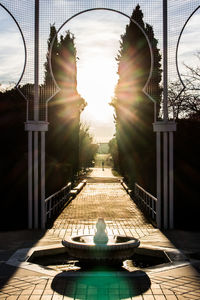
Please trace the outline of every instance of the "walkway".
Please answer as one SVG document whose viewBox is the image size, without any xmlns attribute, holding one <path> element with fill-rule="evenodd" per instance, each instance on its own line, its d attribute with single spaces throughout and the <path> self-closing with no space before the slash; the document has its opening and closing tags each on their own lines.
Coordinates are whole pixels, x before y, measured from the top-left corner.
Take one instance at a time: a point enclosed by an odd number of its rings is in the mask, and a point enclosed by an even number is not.
<svg viewBox="0 0 200 300">
<path fill-rule="evenodd" d="M 122 186 L 117 178 L 112 175 L 111 169 L 103 169 L 94 168 L 88 179 L 89 182 L 83 190 L 60 215 L 54 223 L 53 228 L 48 232 L 62 238 L 66 235 L 95 234 L 95 225 L 98 218 L 103 217 L 107 225 L 107 230 L 108 234 L 114 234 L 133 236 L 140 238 L 148 235 L 156 231 L 153 227 L 143 216 Z M 111 181 L 109 182 L 103 182 L 101 181 Z M 91 184 L 90 181 L 94 181 Z M 101 184 L 99 181 L 100 178 Z"/>
<path fill-rule="evenodd" d="M 19 232 L 15 234 L 0 234 L 0 258 L 2 265 L 0 261 L 0 299 L 13 300 L 17 299 L 22 300 L 57 300 L 64 299 L 107 300 L 111 299 L 116 300 L 122 299 L 147 300 L 167 300 L 200 299 L 200 275 L 189 263 L 169 269 L 159 269 L 152 272 L 146 273 L 146 277 L 136 276 L 135 268 L 132 272 L 111 272 L 101 275 L 87 271 L 83 272 L 76 271 L 72 265 L 65 266 L 67 272 L 62 273 L 63 270 L 56 266 L 52 266 L 52 270 L 57 270 L 58 274 L 65 274 L 60 277 L 45 274 L 51 269 L 37 270 L 30 264 L 26 267 L 19 265 L 17 269 L 3 262 L 7 260 L 11 254 L 15 254 L 15 250 L 20 248 L 40 246 L 41 247 L 50 247 L 55 244 L 59 248 L 61 241 L 66 235 L 89 234 L 94 234 L 95 230 L 95 224 L 99 216 L 103 217 L 107 225 L 107 230 L 109 234 L 115 234 L 139 237 L 141 242 L 141 247 L 164 247 L 167 249 L 175 249 L 175 247 L 165 235 L 153 226 L 145 219 L 132 200 L 123 188 L 117 178 L 113 176 L 110 169 L 103 170 L 95 168 L 90 175 L 87 184 L 77 197 L 67 206 L 55 221 L 52 227 L 46 233 L 38 232 Z M 179 236 L 179 232 L 169 232 L 177 241 L 181 242 Z M 199 250 L 199 245 L 194 241 L 190 246 Z M 197 270 L 200 265 L 200 263 L 195 265 Z M 74 272 L 69 272 L 71 267 Z M 187 244 L 185 250 L 189 249 Z M 3 251 L 7 248 L 10 251 Z"/>
</svg>

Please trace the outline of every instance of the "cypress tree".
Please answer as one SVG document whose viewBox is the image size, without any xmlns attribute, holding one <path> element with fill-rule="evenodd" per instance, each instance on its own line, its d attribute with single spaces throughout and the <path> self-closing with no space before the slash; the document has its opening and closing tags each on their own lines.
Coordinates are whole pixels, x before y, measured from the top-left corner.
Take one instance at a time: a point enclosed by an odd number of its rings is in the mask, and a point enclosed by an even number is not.
<svg viewBox="0 0 200 300">
<path fill-rule="evenodd" d="M 130 21 L 126 28 L 125 34 L 121 36 L 120 50 L 117 57 L 118 65 L 118 71 L 119 79 L 116 87 L 115 94 L 112 104 L 114 106 L 116 115 L 116 136 L 118 144 L 120 169 L 122 174 L 127 180 L 132 187 L 136 181 L 151 192 L 155 192 L 155 183 L 152 175 L 153 169 L 155 172 L 155 139 L 152 127 L 154 119 L 154 106 L 152 101 L 144 94 L 143 89 L 149 75 L 151 63 L 151 55 L 146 37 L 140 28 L 134 22 Z M 143 20 L 143 13 L 138 4 L 132 14 L 131 19 L 137 22 L 149 38 L 154 56 L 153 75 L 148 86 L 148 91 L 157 102 L 159 107 L 161 92 L 159 84 L 161 79 L 160 61 L 161 57 L 157 48 L 157 41 L 154 36 L 153 28 L 149 24 L 145 24 Z"/>
<path fill-rule="evenodd" d="M 76 50 L 74 41 L 74 37 L 68 30 L 65 35 L 62 35 L 59 39 L 56 37 L 52 48 L 51 63 L 54 77 L 57 83 L 60 88 L 60 92 L 49 102 L 48 112 L 50 125 L 49 126 L 49 131 L 47 134 L 47 166 L 48 170 L 47 189 L 48 195 L 56 191 L 64 185 L 68 180 L 72 180 L 79 168 L 79 141 L 80 119 L 80 113 L 85 104 L 85 102 L 77 92 L 77 78 L 76 55 Z M 45 81 L 46 87 L 50 89 L 48 86 L 53 84 L 49 71 L 49 67 L 47 63 L 45 65 Z M 50 35 L 48 41 L 48 48 L 49 50 L 56 30 L 53 24 L 50 29 Z M 55 178 L 55 173 L 57 174 L 56 179 Z"/>
</svg>

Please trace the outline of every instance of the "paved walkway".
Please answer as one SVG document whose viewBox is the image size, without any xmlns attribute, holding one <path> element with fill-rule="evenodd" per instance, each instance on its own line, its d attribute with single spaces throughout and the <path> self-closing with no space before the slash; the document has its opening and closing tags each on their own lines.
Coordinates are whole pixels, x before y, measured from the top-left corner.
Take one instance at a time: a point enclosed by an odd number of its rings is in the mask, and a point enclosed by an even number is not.
<svg viewBox="0 0 200 300">
<path fill-rule="evenodd" d="M 18 249 L 23 248 L 29 248 L 38 246 L 45 247 L 55 245 L 60 246 L 61 240 L 67 235 L 94 234 L 96 221 L 100 216 L 105 219 L 108 234 L 112 234 L 132 236 L 139 238 L 141 242 L 141 247 L 158 248 L 163 248 L 177 250 L 173 244 L 162 232 L 155 228 L 146 220 L 132 200 L 123 188 L 117 178 L 113 176 L 110 169 L 99 169 L 95 168 L 90 175 L 87 184 L 77 197 L 67 206 L 55 221 L 51 229 L 46 232 L 36 231 L 27 231 L 12 233 L 4 233 L 0 234 L 0 299 L 13 300 L 17 299 L 22 300 L 41 300 L 78 299 L 107 300 L 111 299 L 116 300 L 120 299 L 149 300 L 167 300 L 200 299 L 200 277 L 198 270 L 200 265 L 199 261 L 194 262 L 195 269 L 191 264 L 176 265 L 171 268 L 162 268 L 149 272 L 139 271 L 135 268 L 130 267 L 129 272 L 126 270 L 122 271 L 109 269 L 105 272 L 79 271 L 70 263 L 65 267 L 67 271 L 63 273 L 62 267 L 56 276 L 46 275 L 44 270 L 39 271 L 33 268 L 31 263 L 27 268 L 22 265 L 16 267 L 6 264 L 7 259 Z M 179 240 L 180 233 L 175 231 L 166 233 L 176 241 L 183 245 L 182 250 L 186 253 L 193 248 L 199 252 L 200 247 L 194 240 L 190 248 Z M 59 271 L 59 266 L 51 266 L 55 270 Z M 195 238 L 200 238 L 199 233 Z"/>
</svg>

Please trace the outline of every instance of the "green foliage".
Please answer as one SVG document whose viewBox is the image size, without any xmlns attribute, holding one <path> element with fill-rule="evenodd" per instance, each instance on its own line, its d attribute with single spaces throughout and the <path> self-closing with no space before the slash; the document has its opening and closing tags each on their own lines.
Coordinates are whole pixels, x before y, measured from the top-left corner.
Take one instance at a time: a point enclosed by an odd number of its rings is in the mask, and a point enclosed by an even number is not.
<svg viewBox="0 0 200 300">
<path fill-rule="evenodd" d="M 111 155 L 113 162 L 113 166 L 115 170 L 119 170 L 119 157 L 118 148 L 117 141 L 116 137 L 115 137 L 111 139 L 108 144 L 109 146 L 109 152 Z"/>
<path fill-rule="evenodd" d="M 108 154 L 109 151 L 109 147 L 108 143 L 99 143 L 98 152 L 100 154 Z"/>
<path fill-rule="evenodd" d="M 93 143 L 93 139 L 90 133 L 89 132 L 89 127 L 86 126 L 82 124 L 80 128 L 79 143 L 79 150 L 80 168 L 87 168 L 93 166 L 93 161 L 94 163 L 96 152 L 97 154 L 98 145 Z"/>
<path fill-rule="evenodd" d="M 154 103 L 142 92 L 149 76 L 151 61 L 151 55 L 148 43 L 145 36 L 142 31 L 133 21 L 127 26 L 125 34 L 121 36 L 121 40 L 119 53 L 117 57 L 119 79 L 115 91 L 115 96 L 111 104 L 115 107 L 116 119 L 116 136 L 119 154 L 119 165 L 121 173 L 132 187 L 136 181 L 145 188 L 155 194 L 155 184 L 154 180 L 155 170 L 155 137 L 152 128 L 152 124 L 154 121 Z M 147 92 L 157 101 L 157 108 L 159 105 L 162 91 L 160 87 L 161 74 L 160 61 L 161 57 L 157 48 L 157 41 L 154 36 L 153 28 L 149 24 L 145 24 L 143 20 L 143 14 L 138 4 L 134 10 L 131 18 L 137 22 L 149 38 L 154 56 L 153 75 L 149 83 Z"/>
<path fill-rule="evenodd" d="M 111 168 L 113 167 L 113 163 L 111 155 L 109 153 L 105 154 L 103 154 L 97 153 L 95 157 L 95 167 L 98 168 L 102 168 L 102 161 L 104 164 L 104 168 Z"/>
</svg>

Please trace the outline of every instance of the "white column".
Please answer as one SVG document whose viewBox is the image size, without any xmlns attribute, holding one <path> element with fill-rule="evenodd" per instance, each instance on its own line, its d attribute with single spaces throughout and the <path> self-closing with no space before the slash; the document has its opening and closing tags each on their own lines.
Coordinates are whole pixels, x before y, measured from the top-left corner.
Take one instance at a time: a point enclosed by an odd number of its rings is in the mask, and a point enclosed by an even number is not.
<svg viewBox="0 0 200 300">
<path fill-rule="evenodd" d="M 173 136 L 173 132 L 169 132 L 169 228 L 172 229 L 174 228 L 174 164 L 173 159 L 174 161 L 173 154 Z"/>
<path fill-rule="evenodd" d="M 45 229 L 46 217 L 45 200 L 45 132 L 41 132 L 41 228 L 44 229 Z"/>
<path fill-rule="evenodd" d="M 34 120 L 37 121 L 39 120 L 39 0 L 35 0 L 35 30 L 34 49 Z"/>
<path fill-rule="evenodd" d="M 172 121 L 165 122 L 161 121 L 153 124 L 153 128 L 156 133 L 157 141 L 157 165 L 156 163 L 157 171 L 157 205 L 156 209 L 157 215 L 157 224 L 159 228 L 163 227 L 166 229 L 173 228 L 173 216 L 174 214 L 173 209 L 174 209 L 173 188 L 173 132 L 176 131 L 176 123 Z"/>
<path fill-rule="evenodd" d="M 32 229 L 33 224 L 32 221 L 33 207 L 32 186 L 32 179 L 33 181 L 32 174 L 33 174 L 32 165 L 32 131 L 29 131 L 28 134 L 28 228 L 31 229 Z"/>
<path fill-rule="evenodd" d="M 157 194 L 156 211 L 156 220 L 158 228 L 161 228 L 161 134 L 160 132 L 156 132 L 156 157 L 157 155 L 156 161 L 156 165 L 157 183 Z"/>
<path fill-rule="evenodd" d="M 39 120 L 39 0 L 35 0 L 35 30 L 34 51 L 34 121 L 38 122 Z M 38 222 L 38 132 L 35 131 L 34 134 L 34 228 L 37 229 L 39 225 Z"/>
<path fill-rule="evenodd" d="M 25 123 L 25 130 L 28 131 L 28 190 L 28 225 L 30 229 L 34 227 L 36 229 L 40 227 L 45 229 L 45 218 L 46 214 L 45 209 L 45 132 L 48 131 L 48 122 L 44 121 L 29 121 Z M 39 176 L 39 166 L 38 168 L 39 154 L 38 148 L 39 133 L 41 136 L 41 166 L 40 170 L 41 180 L 40 185 L 41 183 L 41 194 L 40 192 L 41 200 L 41 218 L 39 221 L 39 209 L 38 192 L 39 186 L 38 182 Z M 33 220 L 31 219 L 33 215 Z M 34 143 L 33 145 L 32 140 Z M 33 201 L 34 198 L 34 203 Z"/>
<path fill-rule="evenodd" d="M 163 0 L 163 111 L 164 123 L 168 122 L 168 15 L 167 4 L 167 0 Z M 168 227 L 168 134 L 167 132 L 163 132 L 163 185 L 164 217 L 164 228 L 167 229 Z"/>
<path fill-rule="evenodd" d="M 163 201 L 164 207 L 163 205 L 164 211 L 164 229 L 168 229 L 168 215 L 169 211 L 168 210 L 168 132 L 164 132 L 163 135 Z"/>
<path fill-rule="evenodd" d="M 38 133 L 36 130 L 34 133 L 34 228 L 37 229 L 38 229 L 39 224 L 38 223 Z"/>
<path fill-rule="evenodd" d="M 163 111 L 164 121 L 167 122 L 168 118 L 168 15 L 167 4 L 167 0 L 163 0 Z"/>
</svg>

